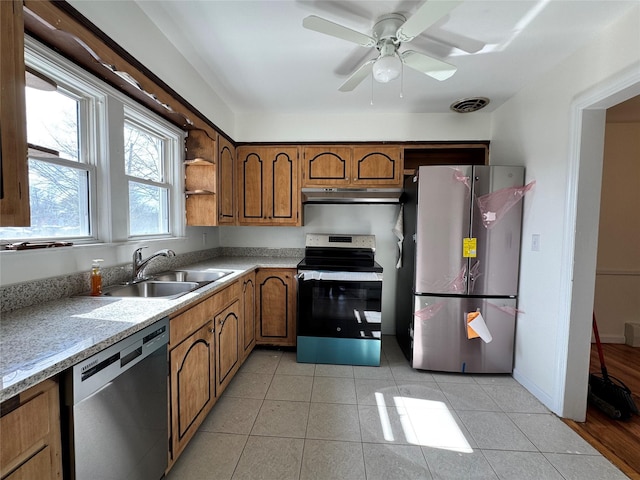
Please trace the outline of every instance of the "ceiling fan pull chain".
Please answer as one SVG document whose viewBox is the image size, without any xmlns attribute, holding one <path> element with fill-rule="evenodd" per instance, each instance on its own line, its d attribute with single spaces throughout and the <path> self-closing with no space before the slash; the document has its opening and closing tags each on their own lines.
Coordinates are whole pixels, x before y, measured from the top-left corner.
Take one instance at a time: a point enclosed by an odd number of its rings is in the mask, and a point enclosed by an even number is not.
<svg viewBox="0 0 640 480">
<path fill-rule="evenodd" d="M 370 105 L 373 106 L 374 104 L 374 79 L 372 74 L 371 77 L 371 94 Z"/>
<path fill-rule="evenodd" d="M 404 98 L 403 94 L 404 80 L 404 62 L 401 61 L 400 80 L 400 98 L 402 99 Z"/>
</svg>

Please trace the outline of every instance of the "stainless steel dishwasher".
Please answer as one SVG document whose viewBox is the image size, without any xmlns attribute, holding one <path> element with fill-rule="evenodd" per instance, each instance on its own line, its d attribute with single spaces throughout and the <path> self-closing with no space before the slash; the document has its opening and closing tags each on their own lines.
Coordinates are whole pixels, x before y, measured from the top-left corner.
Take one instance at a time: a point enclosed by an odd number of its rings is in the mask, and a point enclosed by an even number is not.
<svg viewBox="0 0 640 480">
<path fill-rule="evenodd" d="M 72 367 L 65 380 L 65 412 L 68 417 L 68 477 L 78 480 L 156 480 L 162 478 L 167 467 L 168 449 L 168 408 L 167 391 L 168 371 L 167 346 L 169 335 L 169 321 L 165 318 L 139 331 Z"/>
</svg>

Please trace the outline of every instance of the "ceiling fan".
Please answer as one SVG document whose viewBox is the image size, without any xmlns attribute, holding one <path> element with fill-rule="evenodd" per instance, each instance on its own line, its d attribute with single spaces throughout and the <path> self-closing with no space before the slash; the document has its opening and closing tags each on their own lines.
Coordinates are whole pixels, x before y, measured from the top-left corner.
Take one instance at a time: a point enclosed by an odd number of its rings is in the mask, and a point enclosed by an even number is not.
<svg viewBox="0 0 640 480">
<path fill-rule="evenodd" d="M 379 53 L 378 57 L 367 61 L 358 68 L 338 89 L 343 92 L 353 91 L 370 73 L 379 83 L 386 83 L 400 76 L 403 64 L 440 81 L 448 79 L 456 72 L 456 66 L 413 50 L 399 51 L 401 44 L 409 42 L 450 12 L 463 1 L 426 1 L 409 19 L 398 13 L 391 13 L 380 18 L 373 27 L 371 35 L 367 35 L 314 15 L 306 17 L 302 22 L 305 28 L 355 43 L 365 47 L 375 47 Z"/>
</svg>

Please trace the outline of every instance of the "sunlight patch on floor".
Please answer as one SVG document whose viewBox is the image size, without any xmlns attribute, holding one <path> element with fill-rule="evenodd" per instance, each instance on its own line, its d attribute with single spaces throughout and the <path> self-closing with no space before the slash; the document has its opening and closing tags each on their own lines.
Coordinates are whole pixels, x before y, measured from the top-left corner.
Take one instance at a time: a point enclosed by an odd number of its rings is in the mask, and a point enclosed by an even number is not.
<svg viewBox="0 0 640 480">
<path fill-rule="evenodd" d="M 472 453 L 473 450 L 448 408 L 443 402 L 399 396 L 393 396 L 393 402 L 402 428 L 404 437 L 409 444 L 448 450 L 463 453 Z M 375 396 L 383 436 L 386 441 L 392 442 L 399 436 L 400 432 L 394 432 L 392 427 L 386 402 L 382 393 L 376 391 Z"/>
</svg>

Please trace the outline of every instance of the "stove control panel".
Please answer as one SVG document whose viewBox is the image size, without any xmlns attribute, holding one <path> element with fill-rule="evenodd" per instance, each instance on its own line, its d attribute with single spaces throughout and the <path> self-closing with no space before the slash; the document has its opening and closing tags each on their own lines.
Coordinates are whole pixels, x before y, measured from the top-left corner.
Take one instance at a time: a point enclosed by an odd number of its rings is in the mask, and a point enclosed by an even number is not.
<svg viewBox="0 0 640 480">
<path fill-rule="evenodd" d="M 369 235 L 333 234 L 306 234 L 305 247 L 354 248 L 365 249 L 375 251 L 375 235 Z"/>
</svg>

